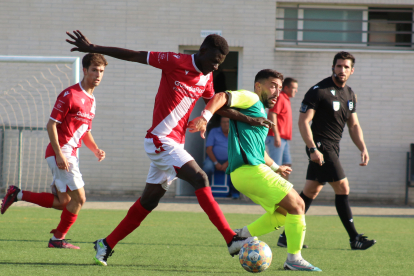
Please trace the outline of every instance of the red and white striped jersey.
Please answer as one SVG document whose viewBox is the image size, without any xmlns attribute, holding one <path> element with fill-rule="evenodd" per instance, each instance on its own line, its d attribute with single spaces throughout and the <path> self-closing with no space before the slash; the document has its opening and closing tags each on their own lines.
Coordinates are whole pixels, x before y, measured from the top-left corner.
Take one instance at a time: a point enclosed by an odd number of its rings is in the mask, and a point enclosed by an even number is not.
<svg viewBox="0 0 414 276">
<path fill-rule="evenodd" d="M 214 96 L 213 77 L 212 72 L 207 75 L 203 75 L 194 62 L 194 55 L 171 53 L 173 52 L 148 52 L 147 63 L 152 66 L 157 68 L 162 69 L 162 75 L 157 95 L 156 95 L 153 114 L 153 122 L 152 126 L 147 132 L 146 138 L 153 138 L 154 144 L 158 147 L 162 145 L 163 141 L 171 139 L 180 144 L 184 144 L 185 140 L 185 134 L 190 114 L 195 105 L 197 100 L 201 97 L 206 99 L 210 99 Z"/>
<path fill-rule="evenodd" d="M 89 94 L 82 88 L 80 82 L 66 89 L 58 95 L 56 102 L 51 112 L 50 119 L 58 122 L 57 129 L 59 144 L 63 153 L 66 155 L 76 156 L 76 149 L 81 147 L 81 142 L 86 132 L 91 130 L 92 124 L 92 120 L 95 115 L 96 105 L 94 96 Z M 50 143 L 48 144 L 45 157 L 55 156 L 55 153 Z"/>
</svg>

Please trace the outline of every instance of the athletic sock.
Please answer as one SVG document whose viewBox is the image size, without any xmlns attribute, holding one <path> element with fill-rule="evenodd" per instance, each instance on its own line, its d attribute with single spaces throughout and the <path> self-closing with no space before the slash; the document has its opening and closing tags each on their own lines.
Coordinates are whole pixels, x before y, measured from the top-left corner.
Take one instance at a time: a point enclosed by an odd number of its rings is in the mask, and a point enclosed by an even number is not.
<svg viewBox="0 0 414 276">
<path fill-rule="evenodd" d="M 278 228 L 284 225 L 286 217 L 283 215 L 275 211 L 273 214 L 266 213 L 249 225 L 247 227 L 249 231 L 252 236 L 260 236 L 274 231 Z"/>
<path fill-rule="evenodd" d="M 293 215 L 288 213 L 286 216 L 285 227 L 286 236 L 287 240 L 287 252 L 291 254 L 296 254 L 300 253 L 303 246 L 304 238 L 305 238 L 306 228 L 305 215 Z"/>
<path fill-rule="evenodd" d="M 350 240 L 353 241 L 358 234 L 358 233 L 355 228 L 352 215 L 352 212 L 350 208 L 348 199 L 348 195 L 336 195 L 335 200 L 335 204 L 337 211 L 338 214 L 345 228 L 348 233 Z"/>
<path fill-rule="evenodd" d="M 244 226 L 241 230 L 239 234 L 238 235 L 238 236 L 243 237 L 252 237 L 252 236 L 247 227 L 248 226 Z"/>
<path fill-rule="evenodd" d="M 291 262 L 293 262 L 301 260 L 303 258 L 301 254 L 301 252 L 300 252 L 296 254 L 292 254 L 288 253 L 287 260 Z"/>
<path fill-rule="evenodd" d="M 61 216 L 61 220 L 57 228 L 51 231 L 50 233 L 53 233 L 55 238 L 58 239 L 64 239 L 70 228 L 75 222 L 77 218 L 78 215 L 72 213 L 68 211 L 66 207 L 65 208 L 62 212 Z"/>
<path fill-rule="evenodd" d="M 305 206 L 305 214 L 306 214 L 311 205 L 313 201 L 314 200 L 306 196 L 303 192 L 303 190 L 300 194 L 300 197 L 304 200 Z"/>
<path fill-rule="evenodd" d="M 311 205 L 313 201 L 314 200 L 306 196 L 303 192 L 303 190 L 300 194 L 300 197 L 304 200 L 305 206 L 305 214 L 306 214 Z M 281 235 L 285 236 L 285 230 Z"/>
<path fill-rule="evenodd" d="M 198 201 L 201 207 L 208 216 L 210 220 L 216 227 L 220 232 L 228 245 L 231 241 L 236 234 L 230 227 L 218 204 L 213 197 L 210 187 L 204 187 L 195 191 Z"/>
<path fill-rule="evenodd" d="M 140 197 L 130 208 L 126 216 L 112 232 L 111 234 L 106 237 L 106 242 L 112 250 L 118 242 L 122 240 L 133 231 L 140 226 L 141 223 L 151 211 L 146 210 L 141 204 L 140 201 Z"/>
<path fill-rule="evenodd" d="M 22 193 L 22 200 L 28 202 L 36 204 L 42 207 L 48 208 L 52 208 L 54 199 L 54 195 L 50 193 L 36 193 L 28 191 L 21 191 Z"/>
</svg>

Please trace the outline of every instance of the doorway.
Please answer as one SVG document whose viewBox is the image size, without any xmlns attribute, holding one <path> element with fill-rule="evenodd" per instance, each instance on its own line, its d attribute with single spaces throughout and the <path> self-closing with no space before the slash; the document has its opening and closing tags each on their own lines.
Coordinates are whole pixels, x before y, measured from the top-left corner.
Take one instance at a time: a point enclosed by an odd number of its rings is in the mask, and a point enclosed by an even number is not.
<svg viewBox="0 0 414 276">
<path fill-rule="evenodd" d="M 226 90 L 237 90 L 238 86 L 239 51 L 230 51 L 225 60 L 219 67 L 217 71 L 213 72 L 213 83 L 215 92 L 222 92 Z M 200 133 L 191 133 L 187 132 L 184 148 L 191 154 L 199 166 L 202 168 L 205 156 L 205 140 L 201 138 Z M 176 187 L 176 196 L 194 196 L 194 188 L 186 181 L 178 179 Z M 197 102 L 190 116 L 190 121 L 200 115 L 205 106 L 204 101 L 200 98 Z M 220 119 L 218 115 L 214 115 L 207 126 L 207 134 L 210 129 L 220 125 Z M 197 52 L 197 50 L 189 49 L 182 49 L 181 53 L 188 54 L 193 54 Z"/>
</svg>

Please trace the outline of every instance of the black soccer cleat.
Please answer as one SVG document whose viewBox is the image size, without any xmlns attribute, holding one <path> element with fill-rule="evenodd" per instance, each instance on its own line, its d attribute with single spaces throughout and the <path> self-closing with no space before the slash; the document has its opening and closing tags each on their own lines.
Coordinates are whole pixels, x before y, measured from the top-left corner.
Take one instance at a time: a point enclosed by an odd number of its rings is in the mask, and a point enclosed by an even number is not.
<svg viewBox="0 0 414 276">
<path fill-rule="evenodd" d="M 17 196 L 20 191 L 21 190 L 17 187 L 13 185 L 10 185 L 8 189 L 6 194 L 1 204 L 1 214 L 4 214 L 9 207 L 15 202 L 17 202 Z"/>
<path fill-rule="evenodd" d="M 232 240 L 228 245 L 228 248 L 229 254 L 233 257 L 238 254 L 239 254 L 240 249 L 242 248 L 244 244 L 248 243 L 254 240 L 257 240 L 257 237 L 248 237 L 246 238 L 235 235 Z"/>
<path fill-rule="evenodd" d="M 279 247 L 283 247 L 286 248 L 287 246 L 287 242 L 285 234 L 281 233 L 283 234 L 280 234 L 279 239 L 277 244 Z M 303 243 L 303 248 L 308 248 L 308 246 L 304 244 Z"/>
<path fill-rule="evenodd" d="M 376 242 L 376 240 L 369 240 L 368 241 L 367 236 L 363 236 L 363 234 L 358 234 L 354 241 L 350 241 L 350 245 L 352 250 L 364 250 L 369 248 L 375 244 Z"/>
</svg>

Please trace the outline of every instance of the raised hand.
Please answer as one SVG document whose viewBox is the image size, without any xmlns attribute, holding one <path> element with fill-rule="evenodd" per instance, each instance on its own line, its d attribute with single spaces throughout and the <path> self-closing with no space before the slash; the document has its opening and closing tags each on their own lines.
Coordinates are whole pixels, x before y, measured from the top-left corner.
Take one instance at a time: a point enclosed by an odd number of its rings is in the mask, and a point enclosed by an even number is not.
<svg viewBox="0 0 414 276">
<path fill-rule="evenodd" d="M 75 31 L 74 30 L 72 35 L 70 32 L 66 32 L 66 34 L 74 41 L 67 39 L 66 40 L 67 42 L 71 44 L 77 46 L 70 50 L 71 52 L 75 51 L 84 52 L 91 52 L 92 46 L 93 44 L 78 30 Z"/>
</svg>

